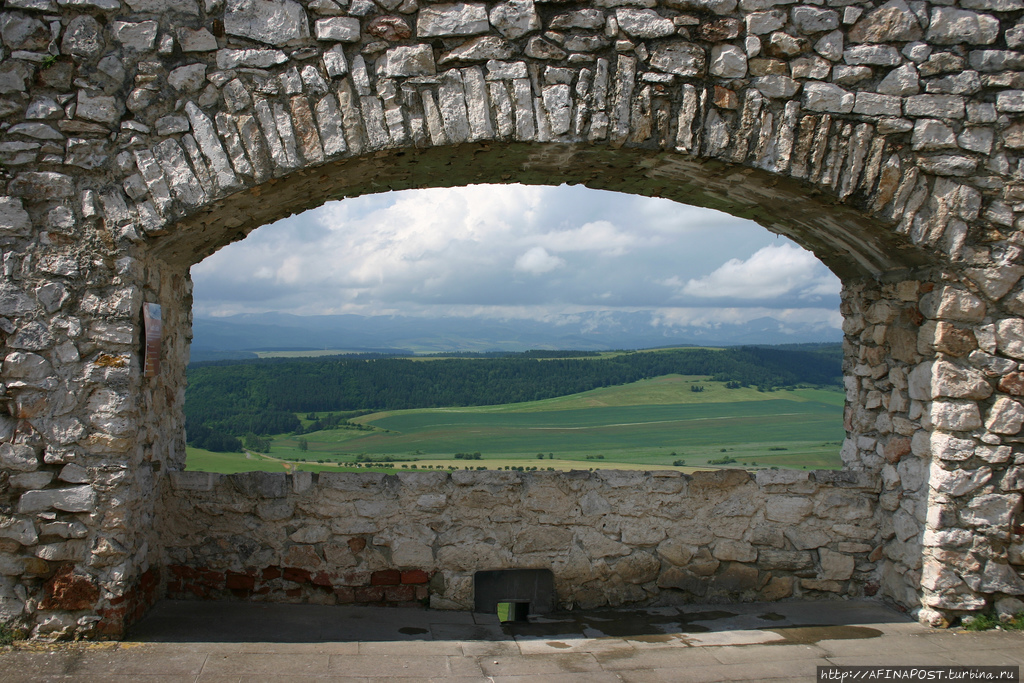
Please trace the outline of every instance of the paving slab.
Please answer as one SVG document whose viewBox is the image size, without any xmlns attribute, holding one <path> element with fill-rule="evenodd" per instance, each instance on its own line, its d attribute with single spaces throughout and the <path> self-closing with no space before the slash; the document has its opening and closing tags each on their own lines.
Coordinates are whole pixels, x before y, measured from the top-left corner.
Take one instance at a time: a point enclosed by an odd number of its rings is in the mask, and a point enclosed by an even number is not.
<svg viewBox="0 0 1024 683">
<path fill-rule="evenodd" d="M 386 680 L 516 683 L 646 683 L 700 681 L 815 681 L 817 665 L 1024 665 L 1024 633 L 929 630 L 877 601 L 836 601 L 725 605 L 697 605 L 581 611 L 532 617 L 528 623 L 500 623 L 496 616 L 422 609 L 164 601 L 158 604 L 121 643 L 22 644 L 0 650 L 0 681 L 40 683 L 170 682 L 209 683 L 376 683 Z"/>
</svg>

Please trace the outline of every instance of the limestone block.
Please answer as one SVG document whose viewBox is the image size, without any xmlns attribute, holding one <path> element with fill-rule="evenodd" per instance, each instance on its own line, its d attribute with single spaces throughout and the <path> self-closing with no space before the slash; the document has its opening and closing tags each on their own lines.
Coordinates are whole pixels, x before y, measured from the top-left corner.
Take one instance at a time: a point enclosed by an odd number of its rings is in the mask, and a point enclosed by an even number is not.
<svg viewBox="0 0 1024 683">
<path fill-rule="evenodd" d="M 423 38 L 431 37 L 464 36 L 486 33 L 490 27 L 485 4 L 469 3 L 448 4 L 428 5 L 419 11 L 417 19 L 417 36 Z"/>
<path fill-rule="evenodd" d="M 1021 510 L 1021 494 L 985 494 L 973 498 L 961 512 L 961 518 L 966 525 L 979 527 L 984 526 L 1003 528 L 1009 525 L 1015 514 Z"/>
<path fill-rule="evenodd" d="M 965 112 L 965 101 L 962 96 L 950 95 L 935 95 L 926 94 L 907 97 L 904 103 L 904 115 L 912 117 L 924 117 L 958 119 L 964 118 Z M 944 288 L 939 292 L 943 292 L 949 288 Z M 922 307 L 924 304 L 924 297 L 922 297 Z"/>
<path fill-rule="evenodd" d="M 154 48 L 158 27 L 157 22 L 153 21 L 134 22 L 116 21 L 113 25 L 113 32 L 116 39 L 125 47 L 141 52 L 150 52 Z"/>
<path fill-rule="evenodd" d="M 642 551 L 636 551 L 630 555 L 622 558 L 615 563 L 613 567 L 614 574 L 630 584 L 642 584 L 658 579 L 661 563 L 653 553 Z"/>
<path fill-rule="evenodd" d="M 572 532 L 564 528 L 546 525 L 523 529 L 516 537 L 512 549 L 513 553 L 518 554 L 531 552 L 552 551 L 564 551 L 572 541 Z"/>
<path fill-rule="evenodd" d="M 747 58 L 742 49 L 732 45 L 715 45 L 712 49 L 709 70 L 712 75 L 730 79 L 737 78 L 744 78 L 747 74 Z"/>
<path fill-rule="evenodd" d="M 87 14 L 82 14 L 73 18 L 64 31 L 61 47 L 62 53 L 77 57 L 90 58 L 102 54 L 105 48 L 105 43 L 103 37 L 103 28 L 95 18 Z"/>
<path fill-rule="evenodd" d="M 972 369 L 959 366 L 944 360 L 939 360 L 932 365 L 931 398 L 947 397 L 954 398 L 984 399 L 991 395 L 993 390 L 986 378 L 979 372 Z"/>
<path fill-rule="evenodd" d="M 996 340 L 998 351 L 1015 359 L 1024 360 L 1024 319 L 1018 318 L 1010 318 L 999 321 L 996 327 Z"/>
<path fill-rule="evenodd" d="M 767 97 L 781 99 L 787 99 L 793 96 L 799 91 L 800 83 L 789 77 L 780 75 L 768 75 L 755 78 L 751 80 L 751 85 L 756 88 Z"/>
<path fill-rule="evenodd" d="M 912 139 L 912 148 L 916 151 L 932 151 L 944 149 L 954 149 L 958 148 L 955 131 L 941 121 L 932 119 L 918 119 L 915 123 Z"/>
<path fill-rule="evenodd" d="M 809 82 L 804 84 L 803 95 L 803 107 L 810 111 L 837 113 L 851 113 L 855 102 L 854 94 L 834 84 L 815 82 Z"/>
<path fill-rule="evenodd" d="M 179 67 L 171 71 L 167 79 L 169 84 L 176 90 L 180 92 L 189 93 L 197 92 L 202 87 L 206 80 L 206 64 L 197 63 Z"/>
<path fill-rule="evenodd" d="M 540 18 L 536 11 L 533 0 L 511 0 L 497 5 L 490 11 L 489 18 L 491 25 L 507 38 L 513 40 L 540 29 L 541 25 Z"/>
<path fill-rule="evenodd" d="M 912 63 L 908 63 L 891 70 L 878 84 L 876 91 L 881 94 L 893 96 L 904 96 L 915 95 L 920 92 L 920 83 L 918 70 Z"/>
<path fill-rule="evenodd" d="M 834 10 L 822 9 L 804 5 L 794 7 L 791 11 L 791 20 L 798 31 L 806 35 L 827 31 L 831 31 L 839 26 L 839 14 Z"/>
<path fill-rule="evenodd" d="M 605 18 L 604 13 L 599 10 L 593 9 L 584 9 L 556 15 L 549 24 L 550 29 L 569 29 L 576 28 L 594 30 L 602 29 L 605 24 Z"/>
<path fill-rule="evenodd" d="M 468 61 L 503 60 L 515 56 L 515 47 L 506 40 L 498 36 L 484 35 L 470 40 L 442 55 L 438 62 L 442 65 L 454 62 Z M 516 64 L 526 65 L 520 61 Z"/>
<path fill-rule="evenodd" d="M 897 49 L 890 46 L 868 45 L 855 45 L 843 50 L 843 60 L 850 65 L 867 65 L 888 67 L 900 65 L 903 60 Z"/>
<path fill-rule="evenodd" d="M 1011 620 L 1024 611 L 1024 602 L 1016 598 L 1006 597 L 1000 599 L 995 602 L 995 612 L 1001 621 L 1006 621 Z"/>
<path fill-rule="evenodd" d="M 823 548 L 818 549 L 819 559 L 822 571 L 821 577 L 826 580 L 839 581 L 844 581 L 851 578 L 854 570 L 855 562 L 854 557 Z"/>
<path fill-rule="evenodd" d="M 227 34 L 238 36 L 274 46 L 282 46 L 300 43 L 310 36 L 308 20 L 302 5 L 292 0 L 227 0 L 225 4 L 224 19 L 224 30 Z"/>
<path fill-rule="evenodd" d="M 576 533 L 577 541 L 590 557 L 599 558 L 628 555 L 631 551 L 631 547 L 610 538 L 605 534 L 595 529 L 589 528 L 581 528 Z M 692 553 L 686 555 L 687 546 L 679 545 L 679 556 L 685 556 L 688 561 Z M 662 545 L 671 542 L 666 540 Z M 661 551 L 661 545 L 658 552 L 664 555 Z"/>
<path fill-rule="evenodd" d="M 988 560 L 979 582 L 971 587 L 976 590 L 986 593 L 999 593 L 1011 595 L 1024 595 L 1024 581 L 1016 570 L 1010 565 L 994 560 Z M 968 581 L 969 585 L 974 582 Z"/>
<path fill-rule="evenodd" d="M 651 67 L 664 72 L 684 77 L 700 77 L 704 75 L 706 68 L 706 57 L 703 48 L 695 44 L 681 41 L 667 42 L 658 45 L 651 53 L 650 62 Z"/>
<path fill-rule="evenodd" d="M 916 16 L 904 0 L 891 0 L 880 7 L 871 11 L 855 23 L 849 34 L 850 42 L 861 43 L 880 43 L 913 41 L 920 40 L 924 35 Z"/>
<path fill-rule="evenodd" d="M 179 45 L 182 51 L 187 53 L 192 52 L 210 52 L 218 49 L 218 45 L 216 39 L 210 31 L 205 28 L 193 29 L 185 27 L 178 27 L 176 34 Z"/>
<path fill-rule="evenodd" d="M 802 525 L 796 526 L 787 526 L 783 531 L 784 535 L 797 550 L 809 550 L 823 546 L 831 542 L 832 538 L 828 533 L 820 529 Z"/>
<path fill-rule="evenodd" d="M 932 423 L 936 428 L 949 431 L 969 431 L 982 426 L 981 416 L 977 404 L 969 401 L 937 400 L 931 404 L 930 417 Z"/>
<path fill-rule="evenodd" d="M 813 502 L 804 497 L 794 496 L 769 496 L 765 504 L 765 517 L 772 521 L 792 524 L 796 524 L 810 514 L 813 508 Z"/>
<path fill-rule="evenodd" d="M 268 68 L 285 62 L 289 59 L 282 50 L 262 49 L 221 49 L 217 51 L 216 60 L 218 69 L 227 70 L 241 67 L 258 68 Z"/>
<path fill-rule="evenodd" d="M 771 33 L 780 29 L 785 25 L 787 18 L 786 13 L 781 10 L 771 10 L 764 12 L 754 12 L 747 14 L 745 18 L 747 33 L 753 35 L 763 35 Z"/>
<path fill-rule="evenodd" d="M 317 20 L 315 26 L 316 39 L 322 41 L 345 42 L 358 42 L 360 38 L 360 23 L 358 19 L 350 17 L 332 17 Z"/>
<path fill-rule="evenodd" d="M 663 38 L 676 34 L 676 28 L 671 19 L 663 17 L 653 10 L 649 9 L 637 9 L 625 7 L 619 7 L 614 13 L 620 29 L 633 38 L 646 39 Z"/>
<path fill-rule="evenodd" d="M 37 18 L 20 13 L 10 13 L 4 15 L 0 21 L 0 38 L 2 38 L 3 44 L 11 50 L 25 50 L 29 51 L 44 50 L 48 47 L 51 37 L 50 31 L 44 23 Z"/>
<path fill-rule="evenodd" d="M 994 433 L 1012 435 L 1018 433 L 1024 423 L 1024 405 L 1007 397 L 1000 397 L 995 402 L 989 412 L 985 425 L 988 430 Z"/>
<path fill-rule="evenodd" d="M 795 551 L 768 549 L 760 549 L 758 556 L 758 566 L 765 570 L 799 571 L 813 567 L 813 557 L 809 551 Z"/>
<path fill-rule="evenodd" d="M 963 585 L 963 582 L 957 574 L 951 569 L 940 562 L 933 559 L 930 559 L 924 563 L 922 572 L 921 585 L 929 590 L 939 592 L 957 588 Z"/>
<path fill-rule="evenodd" d="M 975 45 L 985 45 L 993 43 L 999 35 L 999 22 L 994 16 L 948 7 L 934 7 L 931 13 L 926 39 L 928 42 L 942 45 L 964 43 Z"/>
<path fill-rule="evenodd" d="M 726 539 L 722 539 L 716 542 L 712 554 L 716 559 L 724 561 L 753 562 L 757 560 L 758 552 L 750 543 Z"/>
<path fill-rule="evenodd" d="M 676 566 L 685 567 L 689 562 L 697 550 L 691 545 L 686 544 L 674 538 L 668 538 L 659 544 L 657 548 L 658 554 L 667 561 Z"/>
<path fill-rule="evenodd" d="M 18 507 L 19 513 L 27 513 L 44 511 L 54 509 L 69 512 L 85 512 L 92 511 L 95 505 L 96 497 L 96 491 L 89 485 L 58 489 L 52 489 L 28 491 L 20 497 Z"/>
<path fill-rule="evenodd" d="M 988 467 L 981 467 L 974 471 L 958 469 L 952 470 L 946 470 L 937 463 L 933 463 L 931 467 L 931 473 L 929 484 L 932 489 L 946 495 L 956 497 L 965 495 L 981 487 L 991 479 L 992 469 Z"/>
</svg>

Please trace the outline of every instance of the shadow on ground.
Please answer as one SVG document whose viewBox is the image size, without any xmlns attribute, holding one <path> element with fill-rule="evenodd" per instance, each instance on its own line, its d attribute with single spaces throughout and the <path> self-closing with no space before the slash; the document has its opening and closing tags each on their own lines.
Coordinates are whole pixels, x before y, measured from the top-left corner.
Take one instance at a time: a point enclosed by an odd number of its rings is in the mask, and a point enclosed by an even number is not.
<svg viewBox="0 0 1024 683">
<path fill-rule="evenodd" d="M 840 601 L 833 603 L 787 603 L 635 608 L 562 612 L 530 617 L 529 622 L 500 623 L 496 615 L 423 609 L 346 606 L 292 605 L 228 602 L 162 601 L 132 629 L 128 639 L 139 642 L 280 642 L 285 643 L 407 641 L 542 641 L 554 648 L 571 648 L 576 640 L 610 638 L 652 643 L 677 643 L 690 645 L 723 644 L 813 643 L 823 640 L 875 638 L 883 632 L 869 624 L 906 623 L 908 618 L 877 603 Z"/>
</svg>

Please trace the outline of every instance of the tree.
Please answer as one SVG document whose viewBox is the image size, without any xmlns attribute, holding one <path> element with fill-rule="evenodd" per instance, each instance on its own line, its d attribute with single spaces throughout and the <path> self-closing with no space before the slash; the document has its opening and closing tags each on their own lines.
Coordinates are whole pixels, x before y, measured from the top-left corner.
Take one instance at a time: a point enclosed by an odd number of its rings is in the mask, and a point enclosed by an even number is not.
<svg viewBox="0 0 1024 683">
<path fill-rule="evenodd" d="M 298 438 L 297 443 L 299 450 L 304 452 L 308 450 L 308 442 L 306 438 Z"/>
</svg>

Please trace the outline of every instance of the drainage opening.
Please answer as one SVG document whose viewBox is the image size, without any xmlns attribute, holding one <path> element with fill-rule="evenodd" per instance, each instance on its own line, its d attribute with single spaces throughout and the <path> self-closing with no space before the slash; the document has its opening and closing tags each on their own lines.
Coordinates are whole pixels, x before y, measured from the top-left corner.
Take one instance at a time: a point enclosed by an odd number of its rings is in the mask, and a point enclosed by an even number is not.
<svg viewBox="0 0 1024 683">
<path fill-rule="evenodd" d="M 529 601 L 521 600 L 507 600 L 497 602 L 497 614 L 499 621 L 503 623 L 512 622 L 528 622 L 528 617 L 530 610 L 530 605 Z"/>
<path fill-rule="evenodd" d="M 498 614 L 501 621 L 526 621 L 527 613 L 546 614 L 554 611 L 555 599 L 553 573 L 548 569 L 515 569 L 507 570 L 477 571 L 474 576 L 475 612 L 487 614 Z"/>
</svg>

